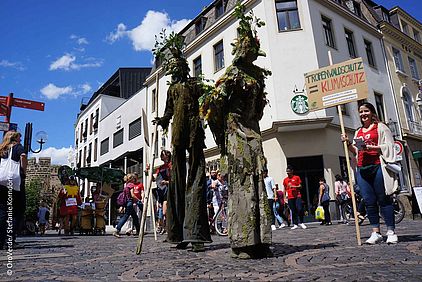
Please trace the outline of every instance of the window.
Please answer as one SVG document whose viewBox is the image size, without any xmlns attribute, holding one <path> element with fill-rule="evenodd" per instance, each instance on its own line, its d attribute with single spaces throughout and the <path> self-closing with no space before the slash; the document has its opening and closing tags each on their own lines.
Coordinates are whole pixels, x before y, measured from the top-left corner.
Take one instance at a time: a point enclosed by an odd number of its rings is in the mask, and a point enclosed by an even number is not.
<svg viewBox="0 0 422 282">
<path fill-rule="evenodd" d="M 413 29 L 413 32 L 414 38 L 417 42 L 421 43 L 420 34 L 417 30 Z"/>
<path fill-rule="evenodd" d="M 373 56 L 372 43 L 370 41 L 366 40 L 364 40 L 365 50 L 367 55 L 368 63 L 370 66 L 375 68 L 376 67 L 374 55 Z"/>
<path fill-rule="evenodd" d="M 349 30 L 345 29 L 345 35 L 348 48 L 349 54 L 351 58 L 356 58 L 357 56 L 355 47 L 354 40 L 353 32 Z"/>
<path fill-rule="evenodd" d="M 151 101 L 152 105 L 151 106 L 152 112 L 155 112 L 156 110 L 156 89 L 153 89 L 152 92 L 151 98 L 152 97 Z"/>
<path fill-rule="evenodd" d="M 403 64 L 401 54 L 399 50 L 393 47 L 392 49 L 396 70 L 398 70 L 402 72 L 404 72 Z"/>
<path fill-rule="evenodd" d="M 142 132 L 142 125 L 141 118 L 136 119 L 136 120 L 129 124 L 129 140 L 131 140 L 138 136 L 140 136 Z"/>
<path fill-rule="evenodd" d="M 227 3 L 227 0 L 222 0 L 218 2 L 217 1 L 215 8 L 215 19 L 216 19 L 223 15 L 225 11 Z"/>
<path fill-rule="evenodd" d="M 92 134 L 93 130 L 93 125 L 94 113 L 91 113 L 90 118 L 90 125 L 89 129 L 90 127 L 89 134 Z"/>
<path fill-rule="evenodd" d="M 94 117 L 93 126 L 94 132 L 97 131 L 98 127 L 99 117 L 99 109 L 96 109 L 95 115 Z"/>
<path fill-rule="evenodd" d="M 89 166 L 91 163 L 92 146 L 92 143 L 90 143 L 88 147 L 88 152 L 86 156 L 86 161 Z"/>
<path fill-rule="evenodd" d="M 276 0 L 275 3 L 278 22 L 278 27 L 279 31 L 284 31 L 298 29 L 301 27 L 300 24 L 299 16 L 298 12 L 297 1 L 295 0 Z"/>
<path fill-rule="evenodd" d="M 201 56 L 198 56 L 197 58 L 193 60 L 193 67 L 194 73 L 194 77 L 199 77 L 202 73 L 202 63 Z"/>
<path fill-rule="evenodd" d="M 362 15 L 361 8 L 359 3 L 355 1 L 353 1 L 353 6 L 354 12 L 358 17 L 362 17 Z"/>
<path fill-rule="evenodd" d="M 77 167 L 80 168 L 81 166 L 82 154 L 82 150 L 79 150 L 78 162 Z"/>
<path fill-rule="evenodd" d="M 330 47 L 335 48 L 334 38 L 332 29 L 331 20 L 323 16 L 322 17 L 322 23 L 324 31 L 324 34 L 325 44 Z"/>
<path fill-rule="evenodd" d="M 402 89 L 402 94 L 404 106 L 406 114 L 408 121 L 413 122 L 414 120 L 412 106 L 412 99 L 407 89 L 405 88 Z"/>
<path fill-rule="evenodd" d="M 87 155 L 87 148 L 85 145 L 83 152 L 84 152 L 83 159 L 83 167 L 87 166 L 86 165 L 86 161 L 87 157 L 86 159 Z"/>
<path fill-rule="evenodd" d="M 408 56 L 408 60 L 410 68 L 411 75 L 413 79 L 419 80 L 419 76 L 416 62 L 413 58 L 409 57 Z"/>
<path fill-rule="evenodd" d="M 97 137 L 94 141 L 94 146 L 93 157 L 93 161 L 96 162 L 97 160 L 97 153 L 98 147 L 97 149 L 98 145 L 98 139 Z"/>
<path fill-rule="evenodd" d="M 116 119 L 116 130 L 120 129 L 121 127 L 121 123 L 122 125 L 121 120 L 121 116 L 118 116 Z"/>
<path fill-rule="evenodd" d="M 340 107 L 342 115 L 348 115 L 347 107 L 346 104 L 341 104 Z M 337 114 L 338 112 L 338 107 L 337 109 Z"/>
<path fill-rule="evenodd" d="M 196 35 L 200 34 L 205 28 L 207 20 L 207 18 L 206 17 L 202 17 L 195 23 L 195 27 Z"/>
<path fill-rule="evenodd" d="M 158 156 L 158 131 L 156 135 L 155 133 L 154 148 L 154 152 L 155 156 Z M 152 134 L 151 140 L 153 140 L 154 134 Z"/>
<path fill-rule="evenodd" d="M 115 148 L 120 145 L 123 144 L 123 129 L 120 129 L 120 130 L 114 133 L 113 136 L 113 148 Z"/>
<path fill-rule="evenodd" d="M 214 46 L 214 54 L 215 72 L 216 72 L 223 68 L 224 68 L 224 56 L 223 41 L 221 41 L 215 45 Z"/>
<path fill-rule="evenodd" d="M 101 141 L 100 148 L 100 155 L 104 155 L 104 154 L 108 153 L 109 149 L 109 138 L 104 139 L 106 140 Z"/>
<path fill-rule="evenodd" d="M 407 23 L 403 21 L 401 21 L 402 29 L 403 32 L 408 35 L 409 33 L 409 31 Z"/>
<path fill-rule="evenodd" d="M 378 117 L 379 117 L 380 121 L 385 122 L 385 116 L 383 100 L 383 95 L 379 93 L 375 92 L 374 92 L 376 108 Z"/>
</svg>

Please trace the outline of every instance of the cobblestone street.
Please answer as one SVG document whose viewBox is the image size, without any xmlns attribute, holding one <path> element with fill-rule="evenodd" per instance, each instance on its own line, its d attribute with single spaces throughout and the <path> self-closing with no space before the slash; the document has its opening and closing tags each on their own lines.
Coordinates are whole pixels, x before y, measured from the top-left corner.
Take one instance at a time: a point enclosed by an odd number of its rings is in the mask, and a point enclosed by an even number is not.
<svg viewBox="0 0 422 282">
<path fill-rule="evenodd" d="M 177 250 L 162 242 L 165 237 L 159 236 L 158 241 L 154 241 L 153 234 L 147 234 L 144 241 L 144 250 L 140 257 L 135 254 L 136 237 L 125 236 L 121 238 L 116 238 L 110 235 L 102 236 L 78 236 L 58 237 L 52 230 L 46 237 L 23 237 L 18 240 L 20 247 L 13 252 L 13 272 L 11 276 L 6 275 L 6 252 L 2 250 L 0 279 L 4 281 L 17 280 L 106 281 L 125 280 L 258 280 L 270 280 L 307 281 L 311 280 L 336 281 L 422 281 L 422 220 L 413 220 L 405 219 L 396 229 L 399 236 L 399 244 L 393 245 L 382 244 L 374 246 L 365 245 L 357 247 L 354 225 L 343 225 L 335 223 L 331 226 L 321 226 L 317 224 L 309 224 L 306 230 L 299 229 L 291 230 L 287 227 L 273 232 L 273 258 L 257 260 L 237 260 L 230 258 L 230 249 L 227 237 L 213 236 L 214 243 L 208 245 L 205 253 L 194 253 L 189 250 Z M 367 222 L 361 227 L 362 241 L 366 240 L 370 233 L 370 227 Z"/>
</svg>

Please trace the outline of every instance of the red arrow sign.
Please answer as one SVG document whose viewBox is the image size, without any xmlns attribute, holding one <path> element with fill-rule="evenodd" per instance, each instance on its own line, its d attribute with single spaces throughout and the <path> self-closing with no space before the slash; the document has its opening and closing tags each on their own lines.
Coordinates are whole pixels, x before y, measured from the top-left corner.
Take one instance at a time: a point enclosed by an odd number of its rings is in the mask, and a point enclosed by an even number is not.
<svg viewBox="0 0 422 282">
<path fill-rule="evenodd" d="M 6 116 L 8 112 L 8 107 L 4 104 L 0 104 L 0 116 Z"/>
<path fill-rule="evenodd" d="M 13 102 L 12 105 L 16 107 L 26 108 L 27 109 L 31 109 L 35 110 L 44 111 L 44 106 L 45 104 L 40 102 L 28 100 L 17 98 L 13 98 Z"/>
</svg>

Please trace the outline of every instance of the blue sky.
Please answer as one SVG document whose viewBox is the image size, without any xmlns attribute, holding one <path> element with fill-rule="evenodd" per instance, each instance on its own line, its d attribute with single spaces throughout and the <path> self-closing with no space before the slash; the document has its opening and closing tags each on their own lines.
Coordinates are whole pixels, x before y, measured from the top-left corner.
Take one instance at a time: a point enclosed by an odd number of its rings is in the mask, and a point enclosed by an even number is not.
<svg viewBox="0 0 422 282">
<path fill-rule="evenodd" d="M 67 152 L 74 142 L 74 125 L 81 101 L 89 99 L 93 92 L 100 86 L 120 67 L 147 67 L 151 65 L 152 57 L 150 50 L 154 43 L 154 31 L 158 32 L 164 27 L 177 30 L 184 26 L 188 19 L 192 19 L 213 0 L 109 0 L 105 1 L 95 0 L 82 1 L 78 0 L 28 0 L 24 1 L 8 0 L 0 0 L 0 34 L 2 35 L 0 47 L 0 96 L 7 96 L 9 92 L 14 92 L 14 97 L 45 102 L 45 112 L 16 108 L 12 109 L 11 121 L 18 124 L 19 129 L 23 134 L 26 122 L 33 122 L 33 136 L 38 131 L 45 131 L 48 135 L 48 141 L 42 153 L 36 156 L 52 156 L 54 164 L 66 162 Z M 399 5 L 420 21 L 422 17 L 422 2 L 418 0 L 381 0 L 376 2 L 388 8 Z"/>
</svg>

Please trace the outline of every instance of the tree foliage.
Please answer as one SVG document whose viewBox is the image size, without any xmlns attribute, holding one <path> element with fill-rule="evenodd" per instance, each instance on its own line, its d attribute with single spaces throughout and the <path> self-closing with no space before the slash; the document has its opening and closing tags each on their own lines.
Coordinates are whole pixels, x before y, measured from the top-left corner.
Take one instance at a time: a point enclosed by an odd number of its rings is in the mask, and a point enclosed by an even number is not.
<svg viewBox="0 0 422 282">
<path fill-rule="evenodd" d="M 36 220 L 39 207 L 40 200 L 41 184 L 39 180 L 32 180 L 28 185 L 26 188 L 26 207 L 25 216 L 27 219 L 31 219 Z"/>
</svg>

